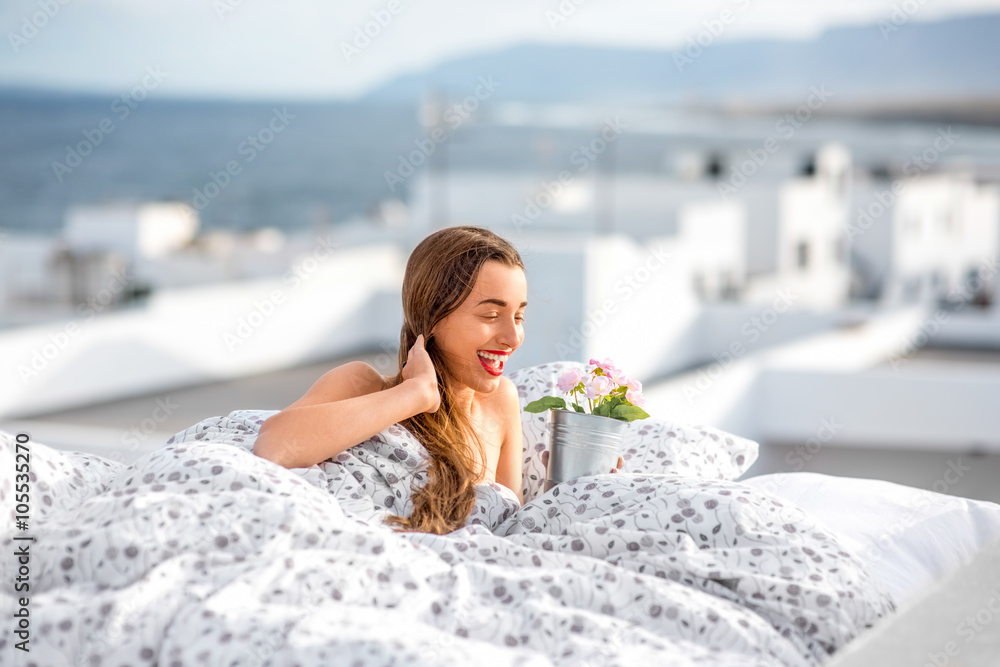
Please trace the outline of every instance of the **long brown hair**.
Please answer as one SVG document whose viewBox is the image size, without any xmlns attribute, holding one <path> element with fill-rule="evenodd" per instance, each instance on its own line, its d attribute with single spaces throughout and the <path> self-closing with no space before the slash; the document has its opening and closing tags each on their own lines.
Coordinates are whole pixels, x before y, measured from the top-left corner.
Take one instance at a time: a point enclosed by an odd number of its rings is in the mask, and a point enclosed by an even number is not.
<svg viewBox="0 0 1000 667">
<path fill-rule="evenodd" d="M 421 413 L 398 422 L 424 444 L 429 456 L 427 483 L 412 493 L 413 508 L 409 517 L 390 515 L 385 518 L 384 524 L 401 527 L 396 532 L 421 532 L 445 534 L 464 526 L 475 506 L 476 499 L 475 484 L 483 472 L 481 462 L 485 463 L 485 450 L 468 417 L 456 405 L 453 390 L 454 376 L 449 372 L 434 338 L 427 337 L 434 326 L 461 305 L 471 292 L 484 262 L 493 260 L 510 267 L 524 268 L 520 255 L 509 242 L 487 229 L 471 226 L 454 226 L 434 232 L 419 243 L 408 259 L 402 287 L 403 324 L 400 337 L 399 368 L 392 384 L 402 383 L 402 366 L 418 335 L 423 333 L 427 352 L 435 367 L 441 399 L 440 408 L 434 413 Z M 475 459 L 473 447 L 478 451 L 480 459 Z"/>
</svg>

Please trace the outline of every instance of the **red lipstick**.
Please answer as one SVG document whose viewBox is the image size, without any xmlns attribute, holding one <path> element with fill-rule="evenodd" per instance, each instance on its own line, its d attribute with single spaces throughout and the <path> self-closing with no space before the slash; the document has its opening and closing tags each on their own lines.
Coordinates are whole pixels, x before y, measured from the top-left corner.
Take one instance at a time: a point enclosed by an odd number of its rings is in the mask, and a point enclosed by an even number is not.
<svg viewBox="0 0 1000 667">
<path fill-rule="evenodd" d="M 486 371 L 495 377 L 502 375 L 505 362 L 505 360 L 497 361 L 498 367 L 494 368 L 490 362 L 478 354 L 477 357 Z M 507 357 L 510 353 L 503 351 L 479 350 L 483 352 Z"/>
</svg>

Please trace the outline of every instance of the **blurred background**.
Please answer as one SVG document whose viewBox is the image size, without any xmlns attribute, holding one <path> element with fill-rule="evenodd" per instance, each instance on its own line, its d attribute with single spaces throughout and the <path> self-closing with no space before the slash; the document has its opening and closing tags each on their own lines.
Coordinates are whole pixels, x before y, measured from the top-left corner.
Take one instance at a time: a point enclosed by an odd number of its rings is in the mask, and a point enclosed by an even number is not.
<svg viewBox="0 0 1000 667">
<path fill-rule="evenodd" d="M 327 369 L 360 358 L 387 374 L 396 371 L 401 320 L 400 287 L 407 254 L 429 232 L 459 223 L 489 227 L 514 243 L 524 258 L 529 287 L 525 343 L 507 364 L 507 371 L 550 361 L 608 358 L 643 383 L 650 414 L 683 422 L 706 423 L 761 442 L 761 457 L 748 474 L 802 470 L 894 481 L 949 494 L 1000 502 L 1000 280 L 1000 1 L 861 0 L 807 3 L 773 0 L 680 3 L 568 0 L 481 2 L 385 0 L 357 3 L 105 0 L 8 0 L 0 10 L 6 43 L 0 51 L 0 428 L 58 448 L 88 451 L 129 463 L 201 419 L 241 409 L 282 409 L 302 395 Z"/>
</svg>

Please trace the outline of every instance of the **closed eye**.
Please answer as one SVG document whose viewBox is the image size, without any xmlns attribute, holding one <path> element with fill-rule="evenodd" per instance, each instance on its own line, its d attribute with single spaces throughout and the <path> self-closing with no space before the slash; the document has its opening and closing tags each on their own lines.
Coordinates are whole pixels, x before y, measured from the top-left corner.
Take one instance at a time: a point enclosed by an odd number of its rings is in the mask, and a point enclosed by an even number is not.
<svg viewBox="0 0 1000 667">
<path fill-rule="evenodd" d="M 491 315 L 483 315 L 482 317 L 485 319 L 494 320 L 492 319 L 497 319 L 498 315 L 497 314 L 493 314 Z M 526 318 L 523 316 L 517 316 L 516 315 L 515 320 L 519 322 L 523 322 Z"/>
</svg>

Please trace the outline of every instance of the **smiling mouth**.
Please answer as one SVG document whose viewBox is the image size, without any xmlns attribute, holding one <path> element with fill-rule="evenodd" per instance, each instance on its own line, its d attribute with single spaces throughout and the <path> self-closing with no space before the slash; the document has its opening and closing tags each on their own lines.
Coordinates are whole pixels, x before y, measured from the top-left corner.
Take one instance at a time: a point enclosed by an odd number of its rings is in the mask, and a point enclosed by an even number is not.
<svg viewBox="0 0 1000 667">
<path fill-rule="evenodd" d="M 477 355 L 481 363 L 486 371 L 495 376 L 502 375 L 504 364 L 509 355 L 505 354 L 496 354 L 478 350 Z"/>
</svg>

